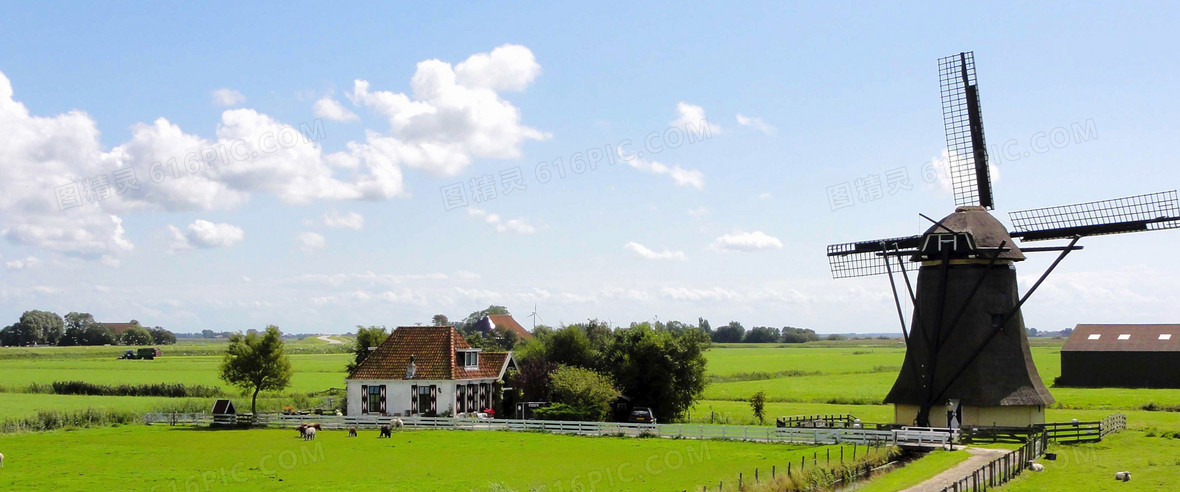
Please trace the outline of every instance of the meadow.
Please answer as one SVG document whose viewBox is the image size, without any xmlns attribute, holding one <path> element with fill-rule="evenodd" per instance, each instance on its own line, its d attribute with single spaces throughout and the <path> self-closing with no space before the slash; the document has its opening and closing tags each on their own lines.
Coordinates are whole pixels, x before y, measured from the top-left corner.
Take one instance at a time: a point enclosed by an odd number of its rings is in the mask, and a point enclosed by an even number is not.
<svg viewBox="0 0 1180 492">
<path fill-rule="evenodd" d="M 366 488 L 404 490 L 546 490 L 551 492 L 594 490 L 699 490 L 703 485 L 724 482 L 731 487 L 741 471 L 752 477 L 754 469 L 795 463 L 818 452 L 822 457 L 828 449 L 780 444 L 753 444 L 739 442 L 568 436 L 518 432 L 410 431 L 395 433 L 392 439 L 377 439 L 374 431 L 362 432 L 359 438 L 347 438 L 344 431 L 324 431 L 315 441 L 303 442 L 293 430 L 213 431 L 179 427 L 151 426 L 125 426 L 121 427 L 0 436 L 0 448 L 6 452 L 6 467 L 0 475 L 0 490 L 88 490 L 102 483 L 104 488 L 159 491 L 212 490 L 340 490 Z M 124 466 L 94 466 L 95 457 L 107 457 Z"/>
<path fill-rule="evenodd" d="M 574 479 L 599 481 L 607 489 L 699 489 L 703 484 L 734 480 L 738 474 L 797 459 L 817 448 L 731 442 L 569 437 L 527 433 L 407 432 L 391 440 L 345 439 L 340 432 L 329 432 L 313 445 L 304 444 L 289 431 L 218 431 L 135 426 L 28 434 L 0 435 L 0 447 L 10 458 L 0 480 L 0 488 L 71 488 L 97 480 L 139 490 L 267 490 L 295 484 L 301 489 L 338 489 L 348 485 L 387 487 L 393 475 L 408 489 L 577 490 Z M 891 422 L 892 406 L 880 404 L 903 361 L 904 351 L 896 338 L 783 345 L 716 344 L 707 354 L 709 386 L 684 419 L 696 423 L 757 424 L 747 399 L 762 390 L 767 398 L 764 425 L 772 425 L 775 416 L 850 413 L 868 422 Z M 77 396 L 29 392 L 29 386 L 71 380 L 102 384 L 178 383 L 217 387 L 247 407 L 249 401 L 216 377 L 224 340 L 189 340 L 164 348 L 164 355 L 155 361 L 116 360 L 123 347 L 0 348 L 0 419 L 27 415 L 39 410 L 78 410 L 94 408 L 140 412 L 167 410 L 206 411 L 213 399 L 122 396 Z M 1058 447 L 1065 460 L 1045 463 L 1049 473 L 1022 476 L 1010 489 L 1031 490 L 1069 488 L 1070 475 L 1082 472 L 1107 487 L 1115 468 L 1140 470 L 1135 486 L 1180 482 L 1180 438 L 1180 412 L 1158 410 L 1180 407 L 1180 390 L 1054 388 L 1063 339 L 1032 339 L 1032 350 L 1040 375 L 1058 402 L 1047 410 L 1048 421 L 1097 420 L 1117 411 L 1127 414 L 1130 430 L 1100 443 Z M 343 387 L 349 348 L 309 338 L 287 343 L 294 372 L 290 388 L 260 397 L 260 408 L 270 412 L 289 405 L 326 408 L 325 390 Z M 887 489 L 923 479 L 959 457 L 934 455 L 873 482 L 875 487 Z M 691 446 L 708 445 L 707 463 L 638 476 L 648 460 L 688 458 Z M 96 452 L 137 463 L 132 467 L 108 467 L 82 475 L 58 472 L 86 464 L 69 462 Z M 359 472 L 348 465 L 364 460 L 379 460 L 380 470 Z M 303 459 L 290 468 L 275 465 L 277 459 Z M 457 450 L 470 459 L 448 467 Z M 623 482 L 617 474 L 626 470 L 636 471 Z M 70 448 L 66 462 L 55 450 Z"/>
</svg>

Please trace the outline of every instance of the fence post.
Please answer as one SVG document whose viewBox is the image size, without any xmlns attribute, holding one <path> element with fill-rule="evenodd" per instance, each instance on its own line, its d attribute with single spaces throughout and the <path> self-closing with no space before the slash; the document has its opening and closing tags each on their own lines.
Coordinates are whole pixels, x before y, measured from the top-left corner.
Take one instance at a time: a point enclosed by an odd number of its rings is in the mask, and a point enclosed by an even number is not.
<svg viewBox="0 0 1180 492">
<path fill-rule="evenodd" d="M 772 465 L 772 479 L 773 481 L 776 477 L 776 465 Z"/>
</svg>

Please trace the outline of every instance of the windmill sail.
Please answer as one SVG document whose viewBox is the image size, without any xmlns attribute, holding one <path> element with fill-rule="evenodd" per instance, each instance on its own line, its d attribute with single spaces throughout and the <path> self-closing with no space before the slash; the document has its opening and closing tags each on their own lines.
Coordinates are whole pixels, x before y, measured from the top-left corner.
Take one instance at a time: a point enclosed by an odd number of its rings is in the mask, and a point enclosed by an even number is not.
<svg viewBox="0 0 1180 492">
<path fill-rule="evenodd" d="M 1076 236 L 1087 236 L 1180 228 L 1180 204 L 1177 199 L 1177 191 L 1168 191 L 1085 203 L 1012 212 L 1009 214 L 1015 230 L 1011 235 L 1029 241 L 1069 238 Z"/>
<path fill-rule="evenodd" d="M 898 262 L 895 258 L 899 253 L 904 255 L 915 253 L 921 245 L 922 235 L 908 237 L 883 239 L 850 243 L 833 244 L 827 247 L 827 253 L 833 278 L 848 278 L 884 274 L 904 268 L 908 271 L 916 270 L 919 264 L 908 261 Z"/>
<path fill-rule="evenodd" d="M 965 52 L 939 59 L 940 87 L 948 155 L 948 165 L 956 206 L 982 206 L 990 209 L 994 208 L 992 192 L 973 56 L 973 52 Z"/>
</svg>

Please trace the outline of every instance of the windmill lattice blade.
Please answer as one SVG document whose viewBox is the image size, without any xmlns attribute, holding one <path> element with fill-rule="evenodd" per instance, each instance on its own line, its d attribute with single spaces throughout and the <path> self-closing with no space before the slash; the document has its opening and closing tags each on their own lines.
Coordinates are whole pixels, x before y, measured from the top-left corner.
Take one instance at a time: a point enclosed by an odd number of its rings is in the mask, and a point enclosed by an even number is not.
<svg viewBox="0 0 1180 492">
<path fill-rule="evenodd" d="M 891 271 L 899 271 L 900 267 L 896 259 L 892 256 L 882 255 L 886 252 L 913 250 L 919 247 L 922 235 L 850 243 L 835 244 L 827 246 L 827 253 L 833 278 L 847 278 L 885 274 Z M 914 262 L 903 261 L 902 264 L 908 272 L 917 269 L 920 265 Z M 886 261 L 890 262 L 887 266 Z"/>
<path fill-rule="evenodd" d="M 1075 236 L 1085 236 L 1180 228 L 1180 203 L 1177 199 L 1177 192 L 1174 190 L 1107 200 L 1011 212 L 1010 216 L 1015 230 L 1012 236 L 1028 241 L 1069 238 Z"/>
<path fill-rule="evenodd" d="M 973 52 L 965 52 L 939 59 L 940 88 L 948 155 L 948 165 L 956 206 L 983 206 L 989 209 L 994 207 L 979 98 L 977 86 Z"/>
</svg>

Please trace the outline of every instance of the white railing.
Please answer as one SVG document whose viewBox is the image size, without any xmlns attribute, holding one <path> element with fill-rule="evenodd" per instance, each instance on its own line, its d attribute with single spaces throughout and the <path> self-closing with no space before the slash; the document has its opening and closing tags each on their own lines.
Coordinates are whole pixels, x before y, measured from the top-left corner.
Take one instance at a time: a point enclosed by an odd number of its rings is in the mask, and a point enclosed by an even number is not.
<svg viewBox="0 0 1180 492">
<path fill-rule="evenodd" d="M 362 429 L 376 429 L 382 425 L 390 425 L 394 418 L 402 419 L 404 427 L 422 429 L 535 431 L 566 434 L 593 435 L 620 435 L 635 436 L 646 434 L 668 437 L 824 444 L 856 443 L 930 447 L 943 446 L 957 439 L 957 430 L 927 428 L 904 428 L 896 430 L 881 430 L 846 428 L 786 428 L 755 426 L 735 426 L 692 424 L 655 424 L 598 422 L 430 417 L 355 416 L 259 414 L 254 420 L 257 425 L 293 428 L 303 424 L 318 423 L 325 429 L 345 429 L 351 427 Z M 213 420 L 209 414 L 157 414 L 145 414 L 144 423 L 185 424 L 210 424 Z"/>
</svg>

